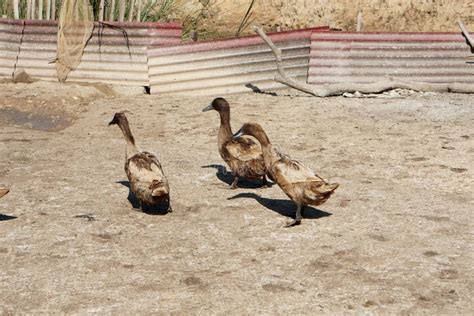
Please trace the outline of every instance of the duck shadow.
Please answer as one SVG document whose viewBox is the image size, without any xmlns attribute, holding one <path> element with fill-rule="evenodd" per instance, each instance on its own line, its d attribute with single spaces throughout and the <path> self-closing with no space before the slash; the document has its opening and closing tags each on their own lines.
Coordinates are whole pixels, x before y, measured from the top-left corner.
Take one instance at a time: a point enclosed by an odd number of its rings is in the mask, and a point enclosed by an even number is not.
<svg viewBox="0 0 474 316">
<path fill-rule="evenodd" d="M 133 208 L 138 211 L 143 211 L 143 213 L 150 215 L 164 215 L 168 214 L 168 210 L 170 201 L 165 201 L 154 206 L 144 205 L 143 206 L 143 210 L 140 209 L 140 204 L 138 200 L 134 194 L 130 189 L 130 185 L 129 181 L 118 181 L 115 183 L 118 183 L 128 188 L 129 189 L 129 193 L 127 198 Z"/>
<path fill-rule="evenodd" d="M 16 216 L 12 216 L 8 215 L 0 214 L 0 221 L 5 221 L 12 220 L 17 218 Z"/>
<path fill-rule="evenodd" d="M 271 199 L 262 197 L 254 193 L 241 193 L 227 199 L 230 200 L 241 198 L 252 198 L 254 199 L 263 206 L 268 209 L 284 216 L 294 218 L 296 213 L 296 205 L 293 201 L 286 199 Z M 303 213 L 303 218 L 312 219 L 317 219 L 330 216 L 333 214 L 315 208 L 310 206 L 306 206 Z"/>
<path fill-rule="evenodd" d="M 208 169 L 212 168 L 216 169 L 216 176 L 220 181 L 225 183 L 230 186 L 234 180 L 234 176 L 231 172 L 227 170 L 225 166 L 217 164 L 212 164 L 210 165 L 201 166 L 201 168 L 208 168 Z M 255 189 L 260 188 L 268 186 L 263 184 L 262 180 L 250 180 L 239 178 L 237 186 L 238 188 L 249 189 Z M 267 177 L 267 181 L 269 188 L 275 184 L 270 182 Z"/>
</svg>

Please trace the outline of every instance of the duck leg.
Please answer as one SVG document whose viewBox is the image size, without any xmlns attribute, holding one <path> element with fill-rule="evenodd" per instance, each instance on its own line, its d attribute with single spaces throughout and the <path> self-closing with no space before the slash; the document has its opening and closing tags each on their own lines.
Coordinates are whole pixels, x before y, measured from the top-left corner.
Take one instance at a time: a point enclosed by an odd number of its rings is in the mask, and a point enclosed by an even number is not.
<svg viewBox="0 0 474 316">
<path fill-rule="evenodd" d="M 237 188 L 238 180 L 239 180 L 238 176 L 235 176 L 235 177 L 230 187 L 230 189 L 235 189 Z"/>
<path fill-rule="evenodd" d="M 286 224 L 285 227 L 290 227 L 295 226 L 301 224 L 302 217 L 301 210 L 302 212 L 302 207 L 301 203 L 297 203 L 297 206 L 295 218 L 294 220 Z"/>
</svg>

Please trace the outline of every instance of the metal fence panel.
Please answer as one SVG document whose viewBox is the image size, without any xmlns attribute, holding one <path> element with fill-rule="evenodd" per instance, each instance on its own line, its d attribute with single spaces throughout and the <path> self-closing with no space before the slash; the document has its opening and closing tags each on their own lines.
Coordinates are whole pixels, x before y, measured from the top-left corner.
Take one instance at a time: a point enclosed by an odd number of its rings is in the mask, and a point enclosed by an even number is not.
<svg viewBox="0 0 474 316">
<path fill-rule="evenodd" d="M 11 78 L 14 71 L 16 61 L 19 51 L 20 47 L 20 43 L 22 31 L 22 24 L 13 24 L 1 23 L 0 19 L 0 78 Z"/>
<path fill-rule="evenodd" d="M 444 83 L 453 82 L 474 83 L 474 67 L 466 64 L 467 58 L 470 54 L 469 47 L 462 36 L 456 33 L 353 33 L 341 32 L 339 33 L 314 33 L 312 37 L 309 75 L 308 82 L 312 84 L 351 82 L 362 83 L 376 82 L 387 76 L 413 81 L 434 82 Z"/>
<path fill-rule="evenodd" d="M 257 36 L 248 36 L 243 38 L 194 43 L 158 48 L 152 48 L 148 50 L 148 60 L 151 90 L 151 94 L 167 94 L 165 93 L 196 95 L 220 95 L 250 91 L 256 87 L 261 90 L 276 89 L 286 87 L 273 80 L 276 70 L 275 58 L 266 44 Z M 282 50 L 284 64 L 289 75 L 293 77 L 306 81 L 308 68 L 311 32 L 329 31 L 327 27 L 300 30 L 269 34 L 272 39 Z"/>
<path fill-rule="evenodd" d="M 150 47 L 157 47 L 163 45 L 179 44 L 181 35 L 181 26 L 176 23 L 95 23 L 93 34 L 86 47 L 80 65 L 68 75 L 67 81 L 99 82 L 124 85 L 149 86 L 149 82 L 146 49 Z M 56 56 L 57 40 L 57 21 L 50 21 L 28 20 L 24 22 L 20 20 L 0 20 L 0 25 L 20 25 L 20 31 L 23 35 L 21 42 L 21 47 L 16 67 L 24 69 L 33 78 L 47 80 L 57 80 L 56 71 L 54 61 Z M 11 76 L 11 72 L 4 75 L 2 71 L 2 76 Z"/>
</svg>

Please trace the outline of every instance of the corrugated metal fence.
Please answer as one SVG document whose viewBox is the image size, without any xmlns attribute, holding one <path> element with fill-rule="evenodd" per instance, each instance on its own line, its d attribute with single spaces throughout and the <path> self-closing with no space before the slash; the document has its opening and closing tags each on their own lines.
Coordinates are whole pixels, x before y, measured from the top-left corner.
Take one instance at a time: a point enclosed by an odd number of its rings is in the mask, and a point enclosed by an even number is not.
<svg viewBox="0 0 474 316">
<path fill-rule="evenodd" d="M 21 37 L 21 30 L 22 28 L 15 24 L 11 23 L 5 23 L 5 20 L 0 20 L 0 78 L 11 78 L 17 58 L 19 53 Z"/>
<path fill-rule="evenodd" d="M 360 33 L 332 32 L 330 33 L 313 33 L 312 38 L 309 75 L 308 82 L 312 84 L 317 84 L 343 82 L 351 82 L 364 83 L 375 82 L 386 76 L 391 76 L 412 81 L 435 82 L 447 83 L 451 82 L 474 83 L 474 67 L 466 64 L 467 58 L 470 54 L 469 47 L 460 33 Z"/>
<path fill-rule="evenodd" d="M 149 86 L 146 47 L 153 47 L 176 44 L 180 42 L 181 32 L 181 26 L 177 23 L 114 23 L 96 23 L 92 36 L 86 47 L 80 66 L 69 74 L 68 81 L 76 81 L 99 82 L 115 84 Z M 7 53 L 0 55 L 1 61 L 1 76 L 11 77 L 16 60 L 16 68 L 22 68 L 33 78 L 48 80 L 57 80 L 54 60 L 56 56 L 57 40 L 57 21 L 21 20 L 10 20 L 0 19 L 0 41 L 4 41 L 9 46 Z M 17 47 L 21 43 L 19 54 Z"/>
<path fill-rule="evenodd" d="M 270 50 L 257 35 L 225 40 L 180 44 L 181 28 L 178 23 L 96 23 L 93 35 L 86 48 L 80 66 L 68 76 L 68 81 L 81 81 L 150 86 L 153 94 L 175 93 L 179 94 L 212 95 L 285 88 L 273 80 L 276 70 L 275 59 Z M 269 34 L 270 38 L 282 49 L 285 68 L 290 76 L 314 84 L 345 82 L 356 82 L 361 83 L 376 82 L 386 75 L 414 81 L 474 83 L 474 67 L 465 63 L 471 51 L 460 33 L 369 33 L 329 32 L 328 27 L 315 28 Z M 23 68 L 34 78 L 52 80 L 57 80 L 54 62 L 56 54 L 57 22 L 51 21 L 0 19 L 0 77 L 11 78 L 14 68 Z"/>
<path fill-rule="evenodd" d="M 258 36 L 248 36 L 242 38 L 186 44 L 169 47 L 154 48 L 148 50 L 148 58 L 151 90 L 151 94 L 164 94 L 168 93 L 202 95 L 219 95 L 242 92 L 248 92 L 252 89 L 276 89 L 285 87 L 273 80 L 276 69 L 275 59 L 270 49 Z M 315 28 L 269 34 L 270 38 L 282 49 L 284 63 L 288 74 L 295 78 L 306 81 L 307 77 L 310 47 L 310 39 L 313 32 L 329 31 L 328 27 Z"/>
</svg>

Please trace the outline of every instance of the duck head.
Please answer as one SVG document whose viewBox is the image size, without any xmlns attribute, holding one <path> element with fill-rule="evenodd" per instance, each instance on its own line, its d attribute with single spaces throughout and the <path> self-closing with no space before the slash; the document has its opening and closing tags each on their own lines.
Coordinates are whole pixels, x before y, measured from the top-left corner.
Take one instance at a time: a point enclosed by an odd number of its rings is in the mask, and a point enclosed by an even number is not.
<svg viewBox="0 0 474 316">
<path fill-rule="evenodd" d="M 202 112 L 206 112 L 211 110 L 215 110 L 218 112 L 224 112 L 229 111 L 229 104 L 224 98 L 220 97 L 216 98 L 209 104 L 209 105 L 204 108 L 203 108 Z"/>
</svg>

